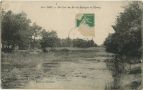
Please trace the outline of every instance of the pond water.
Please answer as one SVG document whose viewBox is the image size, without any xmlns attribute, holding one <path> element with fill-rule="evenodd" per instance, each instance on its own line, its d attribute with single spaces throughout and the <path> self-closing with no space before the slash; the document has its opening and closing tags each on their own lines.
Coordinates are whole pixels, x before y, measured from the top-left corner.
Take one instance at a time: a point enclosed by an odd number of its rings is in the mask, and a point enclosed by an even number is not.
<svg viewBox="0 0 143 90">
<path fill-rule="evenodd" d="M 36 64 L 32 66 L 34 67 L 30 67 L 27 65 L 19 65 L 19 66 L 7 64 L 10 66 L 5 66 L 7 65 L 6 63 L 2 63 L 2 75 L 8 74 L 12 76 L 6 76 L 10 78 L 3 78 L 5 82 L 2 82 L 3 86 L 3 88 L 14 88 L 41 89 L 56 89 L 54 88 L 63 89 L 69 89 L 100 90 L 140 90 L 139 88 L 140 86 L 142 77 L 141 76 L 141 63 L 131 64 L 119 62 L 117 61 L 123 61 L 118 58 L 114 54 L 106 52 L 105 49 L 98 49 L 98 51 L 97 52 L 93 51 L 62 51 L 47 53 L 43 55 L 39 55 L 34 59 L 37 59 Z M 26 56 L 26 57 L 31 58 L 31 57 Z"/>
</svg>

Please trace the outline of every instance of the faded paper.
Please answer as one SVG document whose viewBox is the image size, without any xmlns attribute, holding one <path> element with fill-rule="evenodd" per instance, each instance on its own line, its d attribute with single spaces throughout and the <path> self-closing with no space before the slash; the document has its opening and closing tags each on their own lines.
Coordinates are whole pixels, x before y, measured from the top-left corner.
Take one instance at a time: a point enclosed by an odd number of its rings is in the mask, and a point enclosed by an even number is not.
<svg viewBox="0 0 143 90">
<path fill-rule="evenodd" d="M 1 80 L 2 84 L 1 87 L 5 89 L 56 89 L 63 90 L 68 89 L 75 90 L 141 90 L 142 86 L 142 79 L 141 44 L 141 23 L 142 9 L 141 1 L 136 2 L 126 1 L 59 1 L 3 1 L 2 4 L 1 17 L 2 15 L 1 23 L 2 35 L 1 40 L 2 44 L 1 59 Z M 79 21 L 79 26 L 77 26 L 77 21 Z M 90 14 L 91 16 L 85 16 Z M 94 18 L 92 18 L 93 14 Z"/>
</svg>

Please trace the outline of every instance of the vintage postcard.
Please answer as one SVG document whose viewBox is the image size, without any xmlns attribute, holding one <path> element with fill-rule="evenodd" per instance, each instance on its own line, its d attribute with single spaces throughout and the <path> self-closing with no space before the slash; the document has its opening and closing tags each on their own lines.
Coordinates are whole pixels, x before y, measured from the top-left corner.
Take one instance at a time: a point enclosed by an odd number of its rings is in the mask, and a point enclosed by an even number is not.
<svg viewBox="0 0 143 90">
<path fill-rule="evenodd" d="M 143 87 L 142 82 L 143 75 L 142 74 L 143 67 L 142 62 L 142 48 L 143 18 L 143 5 L 142 1 L 8 1 L 3 0 L 1 4 L 1 72 L 1 89 L 45 89 L 54 90 L 52 89 L 61 90 L 128 90 L 142 90 Z"/>
</svg>

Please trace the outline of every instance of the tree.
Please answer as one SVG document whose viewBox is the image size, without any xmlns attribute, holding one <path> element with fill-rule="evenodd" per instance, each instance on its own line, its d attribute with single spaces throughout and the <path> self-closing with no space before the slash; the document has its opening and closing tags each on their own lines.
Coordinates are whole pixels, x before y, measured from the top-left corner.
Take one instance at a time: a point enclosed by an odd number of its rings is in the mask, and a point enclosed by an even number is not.
<svg viewBox="0 0 143 90">
<path fill-rule="evenodd" d="M 27 15 L 23 12 L 16 14 L 15 15 L 12 11 L 4 12 L 6 11 L 2 11 L 2 50 L 8 51 L 12 51 L 17 45 L 19 48 L 20 49 L 28 49 L 30 47 L 34 48 L 37 44 L 38 45 L 39 40 L 36 39 L 39 37 L 40 37 L 40 32 L 42 28 L 35 23 L 34 22 L 32 26 L 31 24 L 31 20 L 27 18 Z"/>
<path fill-rule="evenodd" d="M 115 33 L 109 35 L 105 41 L 104 44 L 106 46 L 107 50 L 108 51 L 116 53 L 123 55 L 140 55 L 141 53 L 140 48 L 141 50 L 141 26 L 142 14 L 140 4 L 143 4 L 140 2 L 133 2 L 127 7 L 126 7 L 123 13 L 119 13 L 121 14 L 117 17 L 117 21 L 116 24 L 112 26 L 115 32 Z"/>
<path fill-rule="evenodd" d="M 73 42 L 73 47 L 82 47 L 80 48 L 92 47 L 97 46 L 94 42 L 93 40 L 88 40 L 78 39 L 79 38 L 75 39 L 71 42 Z"/>
<path fill-rule="evenodd" d="M 19 46 L 19 48 L 23 49 L 27 47 L 28 47 L 30 34 L 29 31 L 30 27 L 29 29 L 30 26 L 29 26 L 31 22 L 30 19 L 29 20 L 24 12 L 17 14 L 12 13 L 12 11 L 4 12 L 3 10 L 2 14 L 3 12 L 2 17 L 2 41 L 3 49 L 5 48 L 9 49 L 13 49 L 16 47 L 14 46 Z"/>
<path fill-rule="evenodd" d="M 48 47 L 52 48 L 56 46 L 58 40 L 59 40 L 57 36 L 57 33 L 54 31 L 48 32 L 45 30 L 43 30 L 42 33 L 42 39 L 40 45 L 41 43 L 41 49 L 42 47 L 43 51 L 46 51 L 47 46 Z"/>
<path fill-rule="evenodd" d="M 91 47 L 96 47 L 97 46 L 96 42 L 95 44 L 93 40 L 88 40 L 87 44 L 88 42 L 88 45 L 86 46 Z"/>
<path fill-rule="evenodd" d="M 39 40 L 36 40 L 40 38 L 40 34 L 41 34 L 42 27 L 38 26 L 36 23 L 32 23 L 34 24 L 31 26 L 31 46 L 30 44 L 31 47 L 29 48 L 35 48 L 38 43 Z"/>
<path fill-rule="evenodd" d="M 68 38 L 64 38 L 66 39 L 62 39 L 60 40 L 62 48 L 63 47 L 69 47 L 73 46 L 72 41 L 72 39 Z"/>
</svg>

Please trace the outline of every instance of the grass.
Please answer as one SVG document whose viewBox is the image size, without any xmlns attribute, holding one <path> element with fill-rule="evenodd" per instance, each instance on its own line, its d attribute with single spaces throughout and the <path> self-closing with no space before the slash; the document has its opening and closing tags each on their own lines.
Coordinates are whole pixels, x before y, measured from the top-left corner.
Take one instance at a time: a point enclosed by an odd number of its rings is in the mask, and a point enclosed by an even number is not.
<svg viewBox="0 0 143 90">
<path fill-rule="evenodd" d="M 44 53 L 40 54 L 30 54 L 26 52 L 17 52 L 13 53 L 3 53 L 2 56 L 2 87 L 5 88 L 16 88 L 22 85 L 19 85 L 19 83 L 23 83 L 23 84 L 29 81 L 30 80 L 35 79 L 33 78 L 40 76 L 38 75 L 42 75 L 40 71 L 39 71 L 35 68 L 38 64 L 44 60 L 48 60 L 48 56 L 49 58 L 50 54 L 45 55 Z"/>
</svg>

